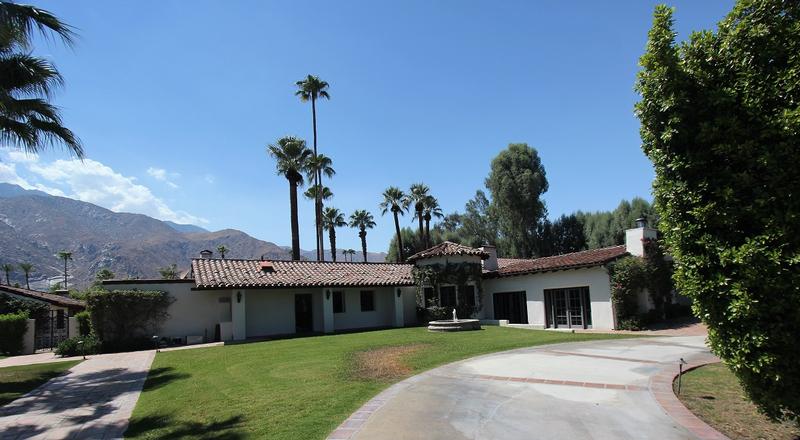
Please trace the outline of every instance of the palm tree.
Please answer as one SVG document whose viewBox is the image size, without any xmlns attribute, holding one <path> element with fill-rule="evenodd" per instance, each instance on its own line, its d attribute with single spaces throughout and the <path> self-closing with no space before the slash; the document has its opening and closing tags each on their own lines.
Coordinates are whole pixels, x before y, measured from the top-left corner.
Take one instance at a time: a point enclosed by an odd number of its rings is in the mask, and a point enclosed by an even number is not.
<svg viewBox="0 0 800 440">
<path fill-rule="evenodd" d="M 0 265 L 0 270 L 1 270 L 5 273 L 6 285 L 11 285 L 10 282 L 10 275 L 14 270 L 14 265 L 7 263 Z"/>
<path fill-rule="evenodd" d="M 319 187 L 314 186 L 310 186 L 303 194 L 307 199 L 316 201 L 317 197 L 316 195 Z M 330 189 L 326 186 L 322 186 L 321 189 L 322 193 L 321 200 L 325 201 L 330 199 L 334 196 Z"/>
<path fill-rule="evenodd" d="M 177 265 L 173 263 L 172 265 L 160 268 L 158 270 L 163 280 L 170 280 L 177 279 L 178 275 Z"/>
<path fill-rule="evenodd" d="M 383 192 L 383 200 L 380 204 L 380 208 L 382 209 L 382 215 L 385 215 L 390 209 L 393 215 L 396 231 L 398 255 L 398 262 L 404 261 L 402 240 L 398 216 L 403 214 L 407 207 L 405 204 L 406 197 L 402 190 L 393 186 L 391 186 Z"/>
<path fill-rule="evenodd" d="M 357 228 L 359 229 L 359 236 L 361 239 L 363 256 L 364 262 L 367 262 L 367 245 L 366 241 L 367 231 L 365 230 L 374 228 L 376 224 L 371 213 L 365 210 L 357 210 L 350 215 L 350 227 Z M 355 251 L 351 250 L 352 254 L 350 255 L 354 255 Z"/>
<path fill-rule="evenodd" d="M 26 288 L 30 290 L 29 279 L 30 274 L 33 270 L 33 265 L 29 263 L 20 263 L 19 265 L 20 269 L 24 272 L 26 284 Z"/>
<path fill-rule="evenodd" d="M 230 250 L 224 245 L 219 245 L 217 248 L 218 252 L 221 254 L 221 258 L 224 259 L 225 259 L 225 254 Z"/>
<path fill-rule="evenodd" d="M 314 186 L 315 190 L 311 193 L 315 196 L 315 212 L 317 244 L 317 251 L 318 261 L 324 261 L 324 246 L 322 218 L 323 199 L 325 195 L 325 187 L 320 184 Z M 307 177 L 312 181 L 322 175 L 331 178 L 335 175 L 335 171 L 332 167 L 332 161 L 329 157 L 319 154 L 312 157 L 309 162 L 309 167 L 307 171 Z M 328 188 L 328 193 L 332 194 Z"/>
<path fill-rule="evenodd" d="M 57 257 L 64 261 L 64 277 L 63 290 L 68 288 L 67 282 L 68 276 L 68 261 L 72 260 L 72 252 L 71 252 L 65 250 L 58 252 Z"/>
<path fill-rule="evenodd" d="M 425 226 L 425 245 L 426 249 L 431 247 L 430 226 L 431 217 L 443 218 L 443 213 L 438 201 L 435 197 L 429 195 L 425 199 L 423 203 Z"/>
<path fill-rule="evenodd" d="M 297 186 L 303 184 L 303 173 L 307 171 L 308 167 L 308 162 L 312 155 L 311 151 L 307 148 L 304 141 L 295 137 L 288 136 L 279 139 L 275 145 L 268 145 L 269 154 L 276 160 L 276 169 L 278 174 L 284 176 L 289 183 L 290 195 L 291 226 L 292 240 L 292 260 L 300 260 L 299 228 L 298 220 Z"/>
<path fill-rule="evenodd" d="M 420 239 L 420 243 L 424 243 L 423 216 L 424 205 L 426 197 L 428 197 L 429 187 L 421 183 L 411 184 L 409 193 L 404 198 L 403 203 L 407 210 L 409 206 L 414 206 L 415 216 L 418 221 L 418 232 Z"/>
<path fill-rule="evenodd" d="M 326 207 L 323 212 L 322 221 L 325 228 L 328 229 L 331 248 L 332 261 L 336 263 L 336 237 L 335 228 L 347 226 L 344 215 L 341 211 L 333 207 Z"/>
<path fill-rule="evenodd" d="M 317 144 L 316 111 L 316 101 L 320 98 L 331 99 L 328 90 L 329 84 L 318 77 L 309 74 L 305 79 L 295 82 L 298 89 L 295 93 L 303 102 L 311 101 L 312 109 L 313 145 L 313 158 L 316 159 L 318 155 Z M 317 200 L 315 206 L 315 222 L 317 238 L 317 249 L 318 261 L 324 257 L 324 253 L 320 252 L 322 248 L 323 239 L 321 217 L 322 213 L 321 202 Z M 314 186 L 322 186 L 322 173 L 318 171 L 313 177 Z"/>
<path fill-rule="evenodd" d="M 353 249 L 348 249 L 347 252 L 350 257 L 350 262 L 353 262 L 353 258 L 356 253 L 357 252 Z M 362 244 L 364 244 L 363 242 Z M 366 234 L 365 235 L 366 237 Z"/>
<path fill-rule="evenodd" d="M 37 31 L 45 37 L 58 36 L 64 44 L 70 46 L 75 35 L 71 27 L 46 10 L 2 0 L 0 9 L 0 144 L 10 144 L 29 153 L 35 153 L 54 144 L 62 144 L 79 158 L 83 158 L 83 150 L 80 142 L 73 132 L 63 126 L 58 108 L 48 102 L 54 91 L 63 84 L 63 78 L 53 64 L 42 58 L 31 55 L 33 34 Z"/>
</svg>

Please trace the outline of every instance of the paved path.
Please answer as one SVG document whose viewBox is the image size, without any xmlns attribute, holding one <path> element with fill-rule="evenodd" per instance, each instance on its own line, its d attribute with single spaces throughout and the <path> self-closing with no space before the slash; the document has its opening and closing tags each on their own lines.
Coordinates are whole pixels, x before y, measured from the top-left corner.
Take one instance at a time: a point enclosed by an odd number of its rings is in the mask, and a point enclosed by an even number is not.
<svg viewBox="0 0 800 440">
<path fill-rule="evenodd" d="M 53 379 L 27 395 L 0 408 L 0 439 L 66 439 L 70 438 L 90 439 L 121 438 L 128 424 L 128 420 L 139 396 L 155 354 L 153 350 L 136 352 L 93 356 L 72 368 L 66 375 Z"/>
<path fill-rule="evenodd" d="M 508 439 L 548 439 L 555 438 L 596 439 L 696 439 L 695 435 L 668 415 L 655 399 L 650 383 L 662 370 L 673 368 L 677 371 L 679 358 L 694 362 L 715 360 L 704 345 L 704 336 L 598 341 L 522 349 L 479 357 L 441 367 L 408 379 L 389 388 L 352 415 L 342 426 L 331 434 L 330 439 Z"/>
</svg>

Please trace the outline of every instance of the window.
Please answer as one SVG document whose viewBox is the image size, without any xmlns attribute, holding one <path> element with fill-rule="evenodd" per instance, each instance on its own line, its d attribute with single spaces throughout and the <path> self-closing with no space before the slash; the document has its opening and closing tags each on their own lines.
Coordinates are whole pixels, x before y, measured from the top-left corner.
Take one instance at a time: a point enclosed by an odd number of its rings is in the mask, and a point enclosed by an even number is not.
<svg viewBox="0 0 800 440">
<path fill-rule="evenodd" d="M 424 294 L 424 302 L 423 307 L 428 307 L 431 303 L 431 301 L 435 300 L 435 291 L 433 287 L 428 286 L 423 288 Z"/>
<path fill-rule="evenodd" d="M 375 310 L 374 297 L 374 291 L 361 291 L 360 296 L 361 310 L 362 312 L 373 311 Z"/>
<path fill-rule="evenodd" d="M 343 292 L 339 291 L 333 291 L 333 313 L 345 313 L 345 300 Z"/>
<path fill-rule="evenodd" d="M 64 311 L 62 310 L 57 310 L 56 316 L 57 320 L 57 323 L 56 328 L 59 329 L 63 329 L 65 326 L 65 319 Z"/>
<path fill-rule="evenodd" d="M 456 306 L 456 290 L 455 286 L 440 286 L 440 303 L 441 307 L 448 307 L 448 308 Z"/>
<path fill-rule="evenodd" d="M 459 296 L 458 301 L 460 306 L 475 306 L 475 286 L 471 285 L 466 285 L 464 286 L 460 286 L 458 290 Z"/>
</svg>

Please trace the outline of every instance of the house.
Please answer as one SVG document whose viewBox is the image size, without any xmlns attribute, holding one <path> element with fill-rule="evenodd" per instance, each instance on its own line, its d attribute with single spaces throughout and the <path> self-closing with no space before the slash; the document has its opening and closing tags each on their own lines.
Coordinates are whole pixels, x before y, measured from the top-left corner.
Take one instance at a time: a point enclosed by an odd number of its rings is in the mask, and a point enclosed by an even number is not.
<svg viewBox="0 0 800 440">
<path fill-rule="evenodd" d="M 163 336 L 193 341 L 236 340 L 302 333 L 326 333 L 359 329 L 417 325 L 417 285 L 414 274 L 426 271 L 440 275 L 433 284 L 421 283 L 420 298 L 434 300 L 444 308 L 477 305 L 477 317 L 488 323 L 526 324 L 537 328 L 579 328 L 612 329 L 616 327 L 611 299 L 608 264 L 626 255 L 644 255 L 643 240 L 656 237 L 656 231 L 643 224 L 626 232 L 626 244 L 543 258 L 521 259 L 498 258 L 494 247 L 471 248 L 448 241 L 411 256 L 405 264 L 224 259 L 214 258 L 210 250 L 191 262 L 191 269 L 185 278 L 174 280 L 110 280 L 103 283 L 108 289 L 141 289 L 166 291 L 176 299 L 168 311 L 170 316 L 161 331 Z M 467 268 L 457 282 L 448 283 L 441 272 L 457 270 Z"/>
<path fill-rule="evenodd" d="M 0 285 L 0 295 L 4 294 L 16 299 L 31 300 L 46 304 L 49 310 L 54 314 L 61 314 L 65 316 L 72 316 L 76 313 L 84 310 L 86 306 L 84 301 L 78 300 L 69 296 L 67 291 L 62 291 L 55 293 L 51 293 L 11 286 L 5 285 Z"/>
<path fill-rule="evenodd" d="M 3 285 L 0 288 L 0 296 L 5 295 L 14 299 L 33 301 L 46 305 L 48 312 L 41 316 L 30 316 L 32 324 L 24 337 L 24 353 L 29 354 L 39 349 L 47 349 L 55 347 L 59 342 L 78 334 L 77 320 L 73 316 L 86 308 L 85 302 L 68 296 L 68 291 L 59 291 L 55 293 L 51 293 Z"/>
</svg>

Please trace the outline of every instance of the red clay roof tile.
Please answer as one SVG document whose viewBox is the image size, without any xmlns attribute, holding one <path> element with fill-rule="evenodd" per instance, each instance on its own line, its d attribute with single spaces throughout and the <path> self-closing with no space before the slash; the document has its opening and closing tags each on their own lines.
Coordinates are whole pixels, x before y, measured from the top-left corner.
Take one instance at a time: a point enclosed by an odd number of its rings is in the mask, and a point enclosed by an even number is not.
<svg viewBox="0 0 800 440">
<path fill-rule="evenodd" d="M 557 270 L 596 266 L 605 264 L 628 254 L 624 245 L 616 246 L 577 252 L 533 259 L 520 259 L 498 258 L 498 269 L 494 271 L 484 271 L 484 277 L 489 278 L 518 275 Z"/>
</svg>

